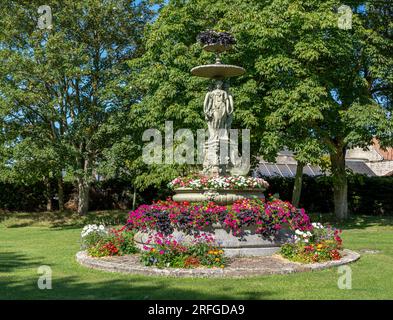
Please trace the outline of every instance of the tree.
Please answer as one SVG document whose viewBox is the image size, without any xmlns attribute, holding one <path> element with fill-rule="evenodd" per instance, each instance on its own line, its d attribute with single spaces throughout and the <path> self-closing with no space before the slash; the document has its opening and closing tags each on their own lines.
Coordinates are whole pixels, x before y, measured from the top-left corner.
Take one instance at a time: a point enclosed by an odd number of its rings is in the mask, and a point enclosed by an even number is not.
<svg viewBox="0 0 393 320">
<path fill-rule="evenodd" d="M 235 117 L 233 127 L 252 128 L 253 151 L 270 155 L 282 145 L 287 145 L 298 152 L 301 161 L 325 151 L 330 155 L 331 165 L 330 170 L 334 180 L 335 215 L 340 219 L 348 218 L 347 197 L 347 181 L 345 167 L 345 154 L 348 147 L 368 145 L 375 136 L 385 141 L 391 140 L 391 120 L 389 114 L 392 60 L 389 54 L 392 50 L 391 32 L 382 25 L 391 25 L 387 15 L 382 22 L 372 16 L 369 1 L 353 1 L 353 26 L 351 30 L 343 30 L 338 27 L 338 13 L 339 1 L 293 0 L 253 1 L 217 1 L 213 3 L 203 0 L 193 1 L 169 1 L 146 34 L 146 54 L 140 59 L 134 60 L 129 66 L 137 72 L 133 83 L 141 90 L 143 98 L 137 107 L 142 123 L 147 126 L 162 125 L 164 120 L 173 119 L 177 128 L 186 126 L 193 129 L 204 126 L 201 107 L 208 82 L 190 76 L 190 68 L 200 64 L 211 63 L 213 58 L 210 54 L 203 52 L 195 40 L 197 34 L 207 29 L 226 30 L 234 34 L 238 42 L 235 49 L 224 56 L 224 62 L 245 66 L 247 74 L 231 81 L 235 102 Z"/>
<path fill-rule="evenodd" d="M 389 38 L 377 35 L 375 27 L 370 27 L 368 11 L 360 8 L 361 1 L 353 1 L 353 9 L 360 10 L 353 17 L 353 30 L 342 30 L 337 26 L 338 16 L 333 9 L 339 6 L 338 1 L 282 1 L 278 0 L 273 2 L 258 13 L 251 9 L 245 20 L 249 21 L 246 30 L 255 34 L 259 31 L 258 40 L 259 49 L 262 53 L 257 61 L 258 73 L 270 85 L 265 99 L 266 105 L 271 110 L 267 119 L 276 118 L 272 126 L 267 126 L 267 131 L 293 130 L 289 137 L 296 140 L 299 132 L 304 131 L 304 127 L 308 128 L 306 137 L 317 140 L 321 146 L 330 154 L 331 168 L 334 184 L 335 214 L 340 219 L 348 218 L 347 195 L 347 182 L 345 166 L 345 154 L 348 147 L 360 146 L 364 147 L 370 144 L 374 136 L 383 138 L 388 134 L 391 124 L 390 116 L 386 107 L 378 101 L 373 93 L 376 84 L 388 81 L 387 72 L 393 66 L 385 47 L 392 48 L 392 42 Z M 387 62 L 383 68 L 385 74 L 374 74 L 371 80 L 366 70 L 379 69 L 378 60 Z"/>
<path fill-rule="evenodd" d="M 22 143 L 26 138 L 36 139 L 39 135 L 42 144 L 55 151 L 61 158 L 61 167 L 50 168 L 56 176 L 61 177 L 60 171 L 65 168 L 75 180 L 78 187 L 78 213 L 85 214 L 88 209 L 90 184 L 94 179 L 93 175 L 105 149 L 110 148 L 119 138 L 119 124 L 112 120 L 120 114 L 125 115 L 138 98 L 133 91 L 125 90 L 126 81 L 129 71 L 125 62 L 141 55 L 141 46 L 143 30 L 155 13 L 151 6 L 155 2 L 149 1 L 82 0 L 84 1 L 56 0 L 46 1 L 53 16 L 53 22 L 50 28 L 41 29 L 37 27 L 38 11 L 41 1 L 20 1 L 6 0 L 1 3 L 0 11 L 2 18 L 0 25 L 0 57 L 2 61 L 0 68 L 0 89 L 2 122 L 5 134 L 12 127 L 22 133 L 18 135 L 8 135 L 8 144 L 12 146 Z M 12 159 L 15 164 L 20 159 Z M 24 148 L 30 147 L 23 143 Z"/>
<path fill-rule="evenodd" d="M 204 52 L 196 39 L 199 33 L 208 29 L 224 30 L 231 31 L 232 25 L 232 18 L 237 6 L 242 1 L 215 1 L 199 0 L 197 1 L 169 1 L 160 12 L 158 18 L 146 31 L 145 36 L 146 42 L 145 46 L 146 52 L 141 58 L 132 60 L 129 65 L 132 70 L 132 88 L 141 92 L 141 101 L 131 111 L 129 118 L 138 120 L 140 131 L 150 128 L 157 128 L 163 133 L 165 129 L 165 121 L 173 121 L 174 131 L 183 128 L 192 129 L 195 135 L 197 129 L 202 129 L 206 128 L 203 112 L 203 100 L 206 92 L 214 82 L 192 76 L 189 71 L 195 66 L 214 62 L 214 54 Z M 258 80 L 253 79 L 253 62 L 257 55 L 250 56 L 250 50 L 241 50 L 248 40 L 239 36 L 237 49 L 223 56 L 223 62 L 239 65 L 245 67 L 248 73 L 240 78 L 231 80 L 231 88 L 235 97 L 235 117 L 231 128 L 249 128 L 264 127 L 263 122 L 259 121 L 259 115 L 263 113 L 262 104 L 263 88 L 258 87 Z M 166 164 L 163 156 L 163 165 L 149 166 L 147 171 L 141 176 L 146 184 L 153 183 L 158 186 L 163 182 L 180 174 L 188 172 L 187 167 L 174 164 Z M 252 140 L 253 144 L 258 145 L 254 135 Z"/>
</svg>

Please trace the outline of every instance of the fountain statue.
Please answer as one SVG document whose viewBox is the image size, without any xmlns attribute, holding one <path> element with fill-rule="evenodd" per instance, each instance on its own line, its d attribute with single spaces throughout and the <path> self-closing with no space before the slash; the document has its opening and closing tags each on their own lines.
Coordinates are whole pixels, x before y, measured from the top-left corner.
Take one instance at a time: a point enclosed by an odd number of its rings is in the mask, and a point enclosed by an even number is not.
<svg viewBox="0 0 393 320">
<path fill-rule="evenodd" d="M 232 151 L 230 156 L 225 156 L 222 150 L 237 150 L 237 146 L 235 142 L 230 139 L 229 132 L 231 128 L 232 120 L 234 109 L 234 102 L 233 98 L 225 84 L 225 79 L 230 77 L 239 76 L 245 73 L 245 70 L 241 67 L 233 65 L 229 65 L 221 63 L 221 54 L 231 49 L 234 38 L 230 35 L 226 33 L 226 42 L 218 40 L 205 43 L 203 50 L 216 54 L 216 60 L 215 64 L 211 64 L 199 66 L 192 69 L 191 73 L 196 76 L 212 79 L 215 81 L 215 88 L 206 94 L 203 108 L 208 127 L 209 136 L 204 149 L 203 174 L 210 176 L 226 176 L 235 168 L 240 165 L 234 160 L 240 158 Z"/>
<path fill-rule="evenodd" d="M 243 75 L 246 71 L 241 67 L 222 63 L 221 58 L 221 54 L 231 49 L 235 39 L 230 35 L 225 32 L 225 41 L 218 39 L 214 39 L 203 43 L 203 50 L 214 53 L 216 57 L 214 64 L 210 64 L 198 66 L 192 69 L 191 73 L 195 76 L 211 79 L 214 81 L 214 88 L 206 94 L 203 106 L 203 110 L 208 129 L 208 138 L 204 145 L 203 166 L 202 175 L 208 177 L 222 177 L 235 176 L 242 172 L 243 176 L 248 174 L 248 166 L 246 171 L 241 169 L 241 161 L 238 152 L 238 145 L 230 136 L 231 127 L 234 110 L 234 99 L 225 80 L 228 78 Z M 244 190 L 235 189 L 191 190 L 187 188 L 176 188 L 176 193 L 173 198 L 176 201 L 187 201 L 194 202 L 212 200 L 221 204 L 230 204 L 237 200 L 248 198 L 260 199 L 264 197 L 264 188 L 252 188 Z M 201 34 L 209 34 L 210 31 Z"/>
<path fill-rule="evenodd" d="M 223 89 L 223 81 L 217 81 L 216 88 L 212 91 L 207 93 L 205 98 L 204 107 L 205 118 L 208 123 L 209 137 L 209 141 L 217 140 L 222 137 L 228 138 L 228 131 L 231 127 L 233 110 L 233 98 L 231 94 Z"/>
</svg>

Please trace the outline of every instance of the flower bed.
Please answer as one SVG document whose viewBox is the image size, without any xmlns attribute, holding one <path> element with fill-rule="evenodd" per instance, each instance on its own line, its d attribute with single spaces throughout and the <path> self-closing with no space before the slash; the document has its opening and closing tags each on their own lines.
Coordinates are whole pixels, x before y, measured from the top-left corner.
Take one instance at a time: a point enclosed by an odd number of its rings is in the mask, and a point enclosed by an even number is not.
<svg viewBox="0 0 393 320">
<path fill-rule="evenodd" d="M 308 231 L 296 230 L 292 242 L 285 244 L 281 247 L 281 255 L 290 260 L 305 263 L 311 263 L 322 262 L 332 260 L 340 260 L 342 256 L 340 252 L 342 248 L 342 240 L 340 236 L 341 231 L 333 228 L 329 226 L 325 227 L 319 223 L 312 223 L 312 229 Z"/>
<path fill-rule="evenodd" d="M 134 241 L 134 234 L 139 231 L 150 233 L 150 237 L 143 247 L 139 257 L 141 263 L 146 266 L 154 266 L 160 268 L 194 268 L 198 267 L 217 268 L 224 268 L 227 263 L 224 250 L 215 241 L 208 229 L 215 224 L 219 224 L 229 232 L 238 237 L 242 238 L 244 228 L 253 228 L 257 234 L 267 238 L 277 235 L 282 228 L 289 227 L 294 233 L 292 239 L 281 247 L 280 252 L 283 257 L 296 262 L 307 263 L 315 263 L 341 259 L 342 241 L 340 235 L 341 231 L 328 226 L 325 227 L 319 223 L 311 223 L 307 214 L 301 209 L 297 209 L 289 203 L 276 199 L 268 201 L 264 199 L 256 200 L 246 199 L 227 206 L 221 206 L 212 202 L 204 203 L 197 203 L 177 202 L 170 200 L 157 202 L 151 205 L 143 205 L 131 212 L 127 225 L 120 229 L 109 229 L 103 226 L 91 225 L 84 227 L 81 233 L 82 249 L 86 250 L 88 255 L 93 257 L 116 256 L 134 254 L 140 252 Z M 184 241 L 173 236 L 175 229 L 188 235 L 191 241 Z"/>
<path fill-rule="evenodd" d="M 172 189 L 181 188 L 188 188 L 194 190 L 209 189 L 213 190 L 222 189 L 247 190 L 254 189 L 265 189 L 270 185 L 263 179 L 259 178 L 238 176 L 218 177 L 196 176 L 191 176 L 187 177 L 179 177 L 171 181 L 167 186 Z"/>
<path fill-rule="evenodd" d="M 86 250 L 91 257 L 99 257 L 120 255 L 133 254 L 139 251 L 134 242 L 134 232 L 130 231 L 125 228 L 117 229 L 108 229 L 101 225 L 100 226 L 94 225 L 86 225 L 81 232 L 81 247 Z"/>
<path fill-rule="evenodd" d="M 141 256 L 142 263 L 146 266 L 155 266 L 160 268 L 167 267 L 181 268 L 210 267 L 215 267 L 224 268 L 226 263 L 226 259 L 224 256 L 224 251 L 216 244 L 211 236 L 204 234 L 196 236 L 191 244 L 184 245 L 170 235 L 163 235 L 162 233 L 158 233 L 151 237 L 145 246 Z"/>
<path fill-rule="evenodd" d="M 220 223 L 225 230 L 231 231 L 233 235 L 241 237 L 243 232 L 244 227 L 255 227 L 255 232 L 264 237 L 268 237 L 275 236 L 283 226 L 289 225 L 291 229 L 308 230 L 312 228 L 309 218 L 303 209 L 299 210 L 294 207 L 290 203 L 275 199 L 271 201 L 246 199 L 237 201 L 233 205 L 221 206 L 212 202 L 191 204 L 187 202 L 175 202 L 171 200 L 164 201 L 160 201 L 151 205 L 143 205 L 130 213 L 129 219 L 127 225 L 129 229 L 141 231 L 153 230 L 168 235 L 172 234 L 175 229 L 183 232 L 187 234 L 194 234 L 204 231 L 209 228 L 214 224 Z"/>
</svg>

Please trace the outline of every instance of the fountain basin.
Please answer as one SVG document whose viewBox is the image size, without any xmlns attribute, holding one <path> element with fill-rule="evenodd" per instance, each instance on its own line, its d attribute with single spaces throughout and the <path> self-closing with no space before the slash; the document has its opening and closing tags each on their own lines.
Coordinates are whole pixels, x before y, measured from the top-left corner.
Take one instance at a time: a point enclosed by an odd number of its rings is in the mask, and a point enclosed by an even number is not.
<svg viewBox="0 0 393 320">
<path fill-rule="evenodd" d="M 218 204 L 222 205 L 226 205 L 231 204 L 238 200 L 247 199 L 264 199 L 264 189 L 249 189 L 245 190 L 229 189 L 219 189 L 215 190 L 209 189 L 202 189 L 196 190 L 189 188 L 179 188 L 174 190 L 176 194 L 173 196 L 173 200 L 177 202 L 181 202 L 185 201 L 190 202 L 200 202 L 213 201 Z"/>
<path fill-rule="evenodd" d="M 241 67 L 233 65 L 229 65 L 217 63 L 213 64 L 198 66 L 192 69 L 191 68 L 191 73 L 195 76 L 197 76 L 212 79 L 222 79 L 230 77 L 239 76 L 245 74 L 245 69 Z"/>
<path fill-rule="evenodd" d="M 264 238 L 260 235 L 256 233 L 256 227 L 252 226 L 248 227 L 246 226 L 242 228 L 243 236 L 241 237 L 233 235 L 231 232 L 226 230 L 218 223 L 209 228 L 207 228 L 202 232 L 212 235 L 216 241 L 224 251 L 225 255 L 229 257 L 246 256 L 268 256 L 276 253 L 285 242 L 291 237 L 292 233 L 288 227 L 285 227 L 279 231 L 278 235 L 274 237 Z M 141 249 L 146 246 L 150 247 L 148 241 L 149 237 L 155 233 L 155 231 L 150 231 L 144 232 L 140 231 L 135 236 L 135 242 Z M 176 229 L 172 234 L 172 235 L 182 243 L 186 245 L 191 244 L 194 237 Z"/>
<path fill-rule="evenodd" d="M 212 44 L 207 44 L 203 46 L 203 49 L 208 52 L 219 53 L 217 54 L 222 53 L 231 49 L 232 47 L 232 45 L 228 45 L 219 43 L 210 43 Z"/>
</svg>

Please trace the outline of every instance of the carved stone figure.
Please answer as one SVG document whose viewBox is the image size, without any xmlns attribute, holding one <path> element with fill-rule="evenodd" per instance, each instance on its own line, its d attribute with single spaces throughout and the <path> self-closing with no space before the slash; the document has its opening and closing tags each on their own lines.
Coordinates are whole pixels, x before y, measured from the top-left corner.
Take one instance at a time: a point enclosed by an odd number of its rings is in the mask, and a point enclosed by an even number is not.
<svg viewBox="0 0 393 320">
<path fill-rule="evenodd" d="M 223 89 L 223 82 L 218 80 L 216 84 L 216 88 L 212 91 L 207 93 L 205 99 L 204 104 L 204 108 L 205 118 L 208 124 L 209 137 L 209 141 L 216 140 L 220 138 L 228 138 L 228 131 L 231 127 L 233 110 L 234 110 L 233 103 L 233 96 Z"/>
</svg>

